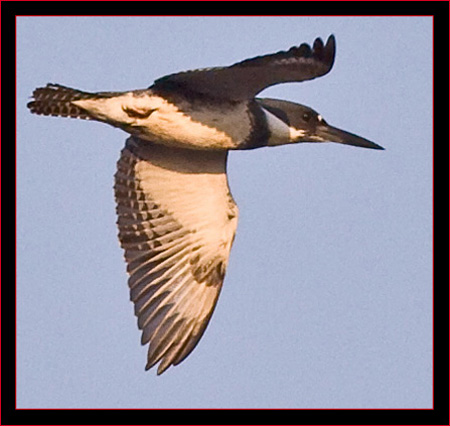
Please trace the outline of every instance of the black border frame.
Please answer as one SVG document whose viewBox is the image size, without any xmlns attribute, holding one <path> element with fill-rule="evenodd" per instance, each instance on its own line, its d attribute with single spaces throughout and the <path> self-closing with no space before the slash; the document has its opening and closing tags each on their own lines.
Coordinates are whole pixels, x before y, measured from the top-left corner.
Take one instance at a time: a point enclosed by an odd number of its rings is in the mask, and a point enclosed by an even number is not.
<svg viewBox="0 0 450 426">
<path fill-rule="evenodd" d="M 443 281 L 439 273 L 439 284 L 434 286 L 434 409 L 273 409 L 261 410 L 229 409 L 219 410 L 151 409 L 152 413 L 142 409 L 15 409 L 15 317 L 13 320 L 11 306 L 15 306 L 15 288 L 7 279 L 2 287 L 2 374 L 2 399 L 1 424 L 148 424 L 152 422 L 160 424 L 324 424 L 396 424 L 449 425 L 449 412 L 448 291 L 448 274 Z M 361 2 L 320 1 L 312 2 L 250 2 L 247 9 L 240 3 L 239 10 L 257 10 L 258 15 L 295 15 L 324 15 L 324 10 L 328 16 L 434 16 L 434 140 L 438 141 L 434 149 L 448 149 L 448 127 L 442 123 L 448 123 L 449 39 L 449 3 L 445 1 L 431 1 L 405 2 L 399 1 Z M 166 11 L 186 12 L 190 15 L 233 15 L 236 2 L 191 2 L 187 1 L 175 2 L 107 2 L 107 8 L 105 2 L 71 1 L 10 1 L 2 1 L 1 8 L 3 73 L 2 78 L 2 123 L 15 123 L 16 76 L 11 64 L 15 64 L 15 17 L 39 15 L 105 15 L 105 9 L 111 15 L 150 15 L 156 11 L 163 16 Z M 15 158 L 15 145 L 11 144 L 11 125 L 4 124 L 2 131 L 3 141 L 2 150 L 7 150 L 7 159 Z M 434 156 L 434 173 L 439 168 L 438 160 L 450 158 L 440 153 Z M 434 175 L 434 188 L 448 180 L 436 179 Z M 11 218 L 5 214 L 1 224 L 8 224 Z M 443 209 L 448 213 L 448 197 Z M 438 199 L 433 197 L 434 202 L 442 200 L 441 192 Z M 434 233 L 433 246 L 437 243 Z M 10 198 L 10 191 L 6 191 L 6 196 Z M 449 195 L 448 187 L 443 190 Z M 17 227 L 15 215 L 14 222 Z"/>
</svg>

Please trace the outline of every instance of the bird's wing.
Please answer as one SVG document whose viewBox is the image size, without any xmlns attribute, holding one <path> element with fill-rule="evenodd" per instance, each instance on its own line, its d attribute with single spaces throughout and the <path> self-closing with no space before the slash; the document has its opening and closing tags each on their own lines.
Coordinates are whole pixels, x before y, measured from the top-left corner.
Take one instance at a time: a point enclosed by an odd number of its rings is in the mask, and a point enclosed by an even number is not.
<svg viewBox="0 0 450 426">
<path fill-rule="evenodd" d="M 147 370 L 159 361 L 158 374 L 179 363 L 192 351 L 201 337 L 210 319 L 220 292 L 237 224 L 238 211 L 229 191 L 226 173 L 227 151 L 204 151 L 171 148 L 130 136 L 121 154 L 115 177 L 115 195 L 117 204 L 119 239 L 125 252 L 131 298 L 134 303 L 139 327 L 142 331 L 142 344 L 149 343 Z"/>
<path fill-rule="evenodd" d="M 245 60 L 228 67 L 219 67 L 188 71 L 170 75 L 158 79 L 151 88 L 157 91 L 172 90 L 192 96 L 199 95 L 205 95 L 210 97 L 237 100 L 251 99 L 264 89 L 275 84 L 286 82 L 299 82 L 316 78 L 329 72 L 333 65 L 335 54 L 335 39 L 332 34 L 324 45 L 320 37 L 315 40 L 312 48 L 307 44 L 302 44 L 289 50 Z"/>
</svg>

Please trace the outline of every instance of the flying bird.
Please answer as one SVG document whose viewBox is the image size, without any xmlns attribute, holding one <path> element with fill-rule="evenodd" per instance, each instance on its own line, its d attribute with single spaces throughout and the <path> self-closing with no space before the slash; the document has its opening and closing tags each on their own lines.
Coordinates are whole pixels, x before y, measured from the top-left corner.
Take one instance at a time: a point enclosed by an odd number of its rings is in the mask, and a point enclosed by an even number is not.
<svg viewBox="0 0 450 426">
<path fill-rule="evenodd" d="M 118 92 L 90 93 L 55 84 L 35 89 L 28 107 L 35 114 L 76 118 L 103 122 L 122 129 L 130 134 L 118 160 L 114 186 L 120 243 L 124 250 L 131 298 L 142 334 L 142 344 L 149 344 L 146 370 L 159 363 L 157 373 L 161 374 L 172 365 L 177 365 L 191 353 L 206 329 L 220 294 L 238 221 L 238 209 L 229 190 L 226 171 L 228 151 L 306 142 L 333 142 L 375 149 L 384 149 L 371 141 L 331 126 L 314 110 L 306 106 L 284 100 L 256 97 L 263 89 L 280 83 L 306 81 L 325 75 L 331 70 L 335 57 L 335 39 L 332 34 L 325 43 L 318 37 L 311 47 L 305 43 L 288 50 L 244 60 L 231 66 L 200 69 L 171 74 L 158 79 L 147 89 Z"/>
</svg>

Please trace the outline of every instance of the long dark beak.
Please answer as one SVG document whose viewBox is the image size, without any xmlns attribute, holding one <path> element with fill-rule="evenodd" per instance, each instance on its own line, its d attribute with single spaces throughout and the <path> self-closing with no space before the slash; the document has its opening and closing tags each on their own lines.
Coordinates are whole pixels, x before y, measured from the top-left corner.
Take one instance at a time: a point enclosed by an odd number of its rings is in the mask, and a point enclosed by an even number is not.
<svg viewBox="0 0 450 426">
<path fill-rule="evenodd" d="M 334 127 L 327 124 L 322 123 L 317 126 L 316 130 L 315 135 L 317 139 L 323 142 L 333 142 L 367 148 L 382 150 L 384 150 L 384 148 L 377 144 L 366 139 L 356 135 L 349 132 L 344 131 Z"/>
</svg>

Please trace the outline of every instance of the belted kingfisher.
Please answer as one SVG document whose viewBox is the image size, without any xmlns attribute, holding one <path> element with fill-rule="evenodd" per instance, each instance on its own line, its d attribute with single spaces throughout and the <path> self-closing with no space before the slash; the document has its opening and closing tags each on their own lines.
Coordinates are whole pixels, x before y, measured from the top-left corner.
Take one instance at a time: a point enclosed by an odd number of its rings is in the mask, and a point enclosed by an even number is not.
<svg viewBox="0 0 450 426">
<path fill-rule="evenodd" d="M 275 84 L 310 80 L 328 73 L 333 66 L 335 55 L 335 38 L 331 34 L 325 45 L 318 37 L 311 47 L 304 43 L 288 50 L 244 60 L 228 67 L 218 67 L 186 71 L 159 78 L 147 89 L 124 92 L 107 92 L 89 93 L 54 84 L 33 91 L 33 100 L 27 104 L 32 113 L 95 120 L 120 128 L 131 134 L 117 164 L 114 189 L 117 205 L 119 240 L 125 253 L 131 298 L 142 334 L 142 344 L 149 344 L 146 370 L 160 362 L 157 373 L 161 375 L 169 366 L 178 364 L 190 354 L 206 329 L 220 293 L 238 220 L 238 209 L 229 191 L 226 172 L 228 150 L 242 150 L 301 142 L 334 142 L 368 148 L 384 149 L 371 141 L 331 126 L 317 112 L 306 106 L 282 100 L 255 97 L 264 89 Z"/>
</svg>

